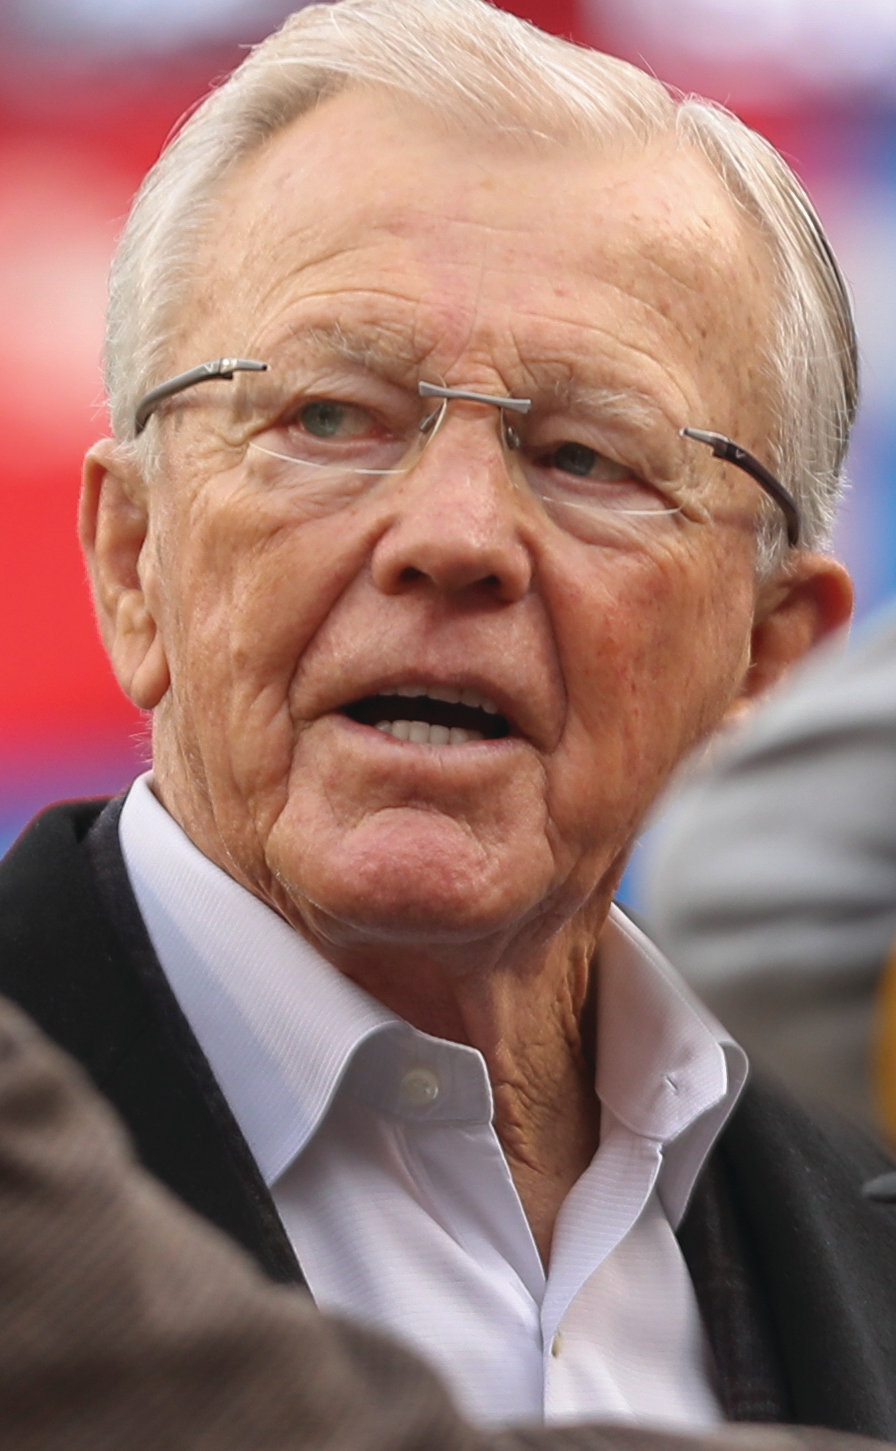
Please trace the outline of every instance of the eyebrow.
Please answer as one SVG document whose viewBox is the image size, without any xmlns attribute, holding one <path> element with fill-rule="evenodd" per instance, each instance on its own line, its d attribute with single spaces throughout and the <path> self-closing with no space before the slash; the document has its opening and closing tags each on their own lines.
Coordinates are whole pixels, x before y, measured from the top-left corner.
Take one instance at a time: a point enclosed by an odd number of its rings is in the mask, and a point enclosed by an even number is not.
<svg viewBox="0 0 896 1451">
<path fill-rule="evenodd" d="M 643 429 L 662 424 L 676 430 L 660 407 L 642 392 L 588 383 L 580 376 L 572 375 L 569 363 L 555 364 L 541 362 L 523 364 L 527 382 L 515 383 L 510 393 L 535 393 L 544 405 L 549 402 L 566 411 L 602 416 Z M 358 366 L 367 367 L 386 376 L 425 370 L 425 362 L 431 351 L 429 347 L 417 349 L 397 347 L 372 333 L 337 323 L 313 324 L 300 330 L 294 329 L 266 353 L 274 367 L 281 366 L 275 354 L 291 341 L 316 348 Z"/>
<path fill-rule="evenodd" d="M 414 350 L 387 343 L 371 331 L 347 328 L 339 322 L 320 324 L 313 323 L 301 328 L 294 327 L 280 337 L 263 355 L 276 367 L 288 366 L 288 356 L 291 347 L 331 354 L 334 358 L 387 375 L 411 371 L 422 366 L 425 354 L 415 354 Z M 383 339 L 388 335 L 380 328 Z M 287 361 L 282 361 L 285 352 Z"/>
<path fill-rule="evenodd" d="M 643 431 L 660 424 L 666 427 L 673 427 L 660 406 L 647 395 L 637 389 L 625 390 L 605 385 L 589 384 L 579 377 L 566 377 L 541 390 L 543 396 L 552 396 L 558 407 L 572 413 L 586 414 L 632 425 Z M 540 370 L 532 368 L 533 375 Z"/>
</svg>

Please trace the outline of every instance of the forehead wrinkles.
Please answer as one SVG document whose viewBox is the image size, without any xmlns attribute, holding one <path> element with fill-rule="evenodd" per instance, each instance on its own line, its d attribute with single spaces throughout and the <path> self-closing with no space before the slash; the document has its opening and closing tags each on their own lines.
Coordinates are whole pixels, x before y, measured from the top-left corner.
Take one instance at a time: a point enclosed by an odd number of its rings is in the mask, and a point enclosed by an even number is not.
<svg viewBox="0 0 896 1451">
<path fill-rule="evenodd" d="M 640 371 L 665 394 L 681 366 L 684 394 L 690 370 L 710 374 L 716 385 L 726 384 L 727 404 L 741 410 L 748 402 L 755 418 L 768 402 L 770 376 L 767 359 L 773 340 L 774 263 L 757 225 L 734 205 L 700 159 L 678 152 L 672 160 L 682 163 L 675 176 L 663 176 L 655 166 L 620 179 L 608 189 L 608 203 L 594 222 L 573 229 L 573 249 L 564 248 L 561 228 L 553 268 L 535 278 L 539 286 L 519 289 L 509 322 L 515 353 L 522 363 L 551 351 L 551 342 L 568 339 L 572 359 L 599 365 L 601 357 L 611 357 L 636 377 Z M 681 206 L 688 179 L 695 183 L 688 208 Z M 587 357 L 582 357 L 582 338 L 572 336 L 577 329 L 586 332 Z M 530 339 L 539 336 L 540 348 L 533 350 Z"/>
<path fill-rule="evenodd" d="M 407 327 L 415 358 L 439 360 L 439 372 L 472 366 L 501 371 L 538 351 L 558 351 L 566 328 L 592 329 L 597 351 L 614 336 L 622 348 L 660 355 L 677 344 L 679 366 L 705 366 L 718 378 L 724 367 L 731 395 L 759 380 L 756 341 L 766 339 L 767 320 L 746 274 L 762 272 L 748 218 L 736 211 L 702 159 L 678 146 L 663 145 L 619 162 L 572 148 L 555 156 L 560 178 L 552 181 L 530 154 L 534 171 L 494 168 L 486 177 L 472 137 L 466 152 L 443 133 L 418 184 L 423 194 L 415 195 L 400 167 L 394 188 L 374 188 L 358 177 L 357 198 L 333 177 L 303 174 L 302 197 L 293 185 L 285 227 L 280 225 L 279 205 L 292 179 L 287 166 L 257 210 L 258 186 L 248 185 L 248 204 L 240 207 L 248 242 L 222 267 L 213 250 L 204 293 L 219 298 L 243 335 L 246 322 L 288 317 L 293 286 L 299 307 L 317 292 L 354 315 L 355 301 L 382 292 L 384 325 Z M 219 339 L 224 352 L 244 345 L 243 336 Z M 439 225 L 451 198 L 458 214 Z M 467 180 L 471 199 L 465 211 L 463 182 Z M 488 244 L 466 245 L 472 235 Z M 304 120 L 291 135 L 298 143 Z"/>
<path fill-rule="evenodd" d="M 605 214 L 598 223 L 591 263 L 594 276 L 621 294 L 624 300 L 641 304 L 648 312 L 668 318 L 679 330 L 699 324 L 699 319 L 707 315 L 728 313 L 732 296 L 743 286 L 748 248 L 737 218 L 727 214 L 727 206 L 714 207 L 712 216 L 695 204 L 689 211 L 674 210 L 671 198 L 661 194 L 650 209 L 622 207 L 620 214 Z"/>
</svg>

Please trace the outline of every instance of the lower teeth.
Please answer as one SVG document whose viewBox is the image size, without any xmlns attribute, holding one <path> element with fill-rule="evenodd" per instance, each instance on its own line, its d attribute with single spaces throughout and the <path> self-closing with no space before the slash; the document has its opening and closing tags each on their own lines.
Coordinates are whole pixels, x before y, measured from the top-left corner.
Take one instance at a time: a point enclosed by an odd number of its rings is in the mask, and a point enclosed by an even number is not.
<svg viewBox="0 0 896 1451">
<path fill-rule="evenodd" d="M 397 720 L 378 722 L 375 728 L 397 739 L 414 743 L 437 745 L 459 745 L 483 740 L 484 736 L 477 731 L 456 727 L 449 728 L 443 725 L 433 725 L 420 721 Z"/>
</svg>

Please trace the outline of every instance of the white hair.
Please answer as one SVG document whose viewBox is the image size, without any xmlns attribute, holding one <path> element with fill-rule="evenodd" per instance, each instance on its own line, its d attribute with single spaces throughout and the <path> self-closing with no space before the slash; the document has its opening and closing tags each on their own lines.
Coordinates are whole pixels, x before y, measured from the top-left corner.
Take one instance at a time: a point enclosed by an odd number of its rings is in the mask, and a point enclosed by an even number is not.
<svg viewBox="0 0 896 1451">
<path fill-rule="evenodd" d="M 644 147 L 658 137 L 675 136 L 697 150 L 766 240 L 777 275 L 777 305 L 764 364 L 777 405 L 774 436 L 770 441 L 773 468 L 798 501 L 803 519 L 803 546 L 822 547 L 828 540 L 857 399 L 857 361 L 854 323 L 847 289 L 813 206 L 795 175 L 769 143 L 724 109 L 696 97 L 676 97 L 656 79 L 624 61 L 556 38 L 482 0 L 340 0 L 301 9 L 248 55 L 241 65 L 194 110 L 146 177 L 132 208 L 112 270 L 106 353 L 107 389 L 115 434 L 133 440 L 135 401 L 170 372 L 175 323 L 195 281 L 196 252 L 216 220 L 216 194 L 234 167 L 321 100 L 350 86 L 387 87 L 433 109 L 448 125 L 550 137 L 571 144 Z M 767 567 L 780 556 L 782 534 L 776 509 L 768 508 L 761 532 L 759 561 Z"/>
</svg>

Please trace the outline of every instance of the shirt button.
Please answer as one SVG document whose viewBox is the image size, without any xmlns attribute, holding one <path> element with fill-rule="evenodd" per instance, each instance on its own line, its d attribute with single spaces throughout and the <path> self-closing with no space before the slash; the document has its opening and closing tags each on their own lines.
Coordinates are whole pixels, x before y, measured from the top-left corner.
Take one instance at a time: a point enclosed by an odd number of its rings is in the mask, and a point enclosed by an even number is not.
<svg viewBox="0 0 896 1451">
<path fill-rule="evenodd" d="M 563 1337 L 562 1332 L 557 1332 L 553 1338 L 551 1344 L 551 1356 L 554 1358 L 559 1358 L 563 1349 Z"/>
<path fill-rule="evenodd" d="M 440 1094 L 441 1085 L 437 1074 L 431 1069 L 425 1066 L 418 1066 L 410 1069 L 403 1075 L 401 1082 L 401 1092 L 404 1098 L 416 1107 L 425 1107 L 435 1102 Z"/>
</svg>

